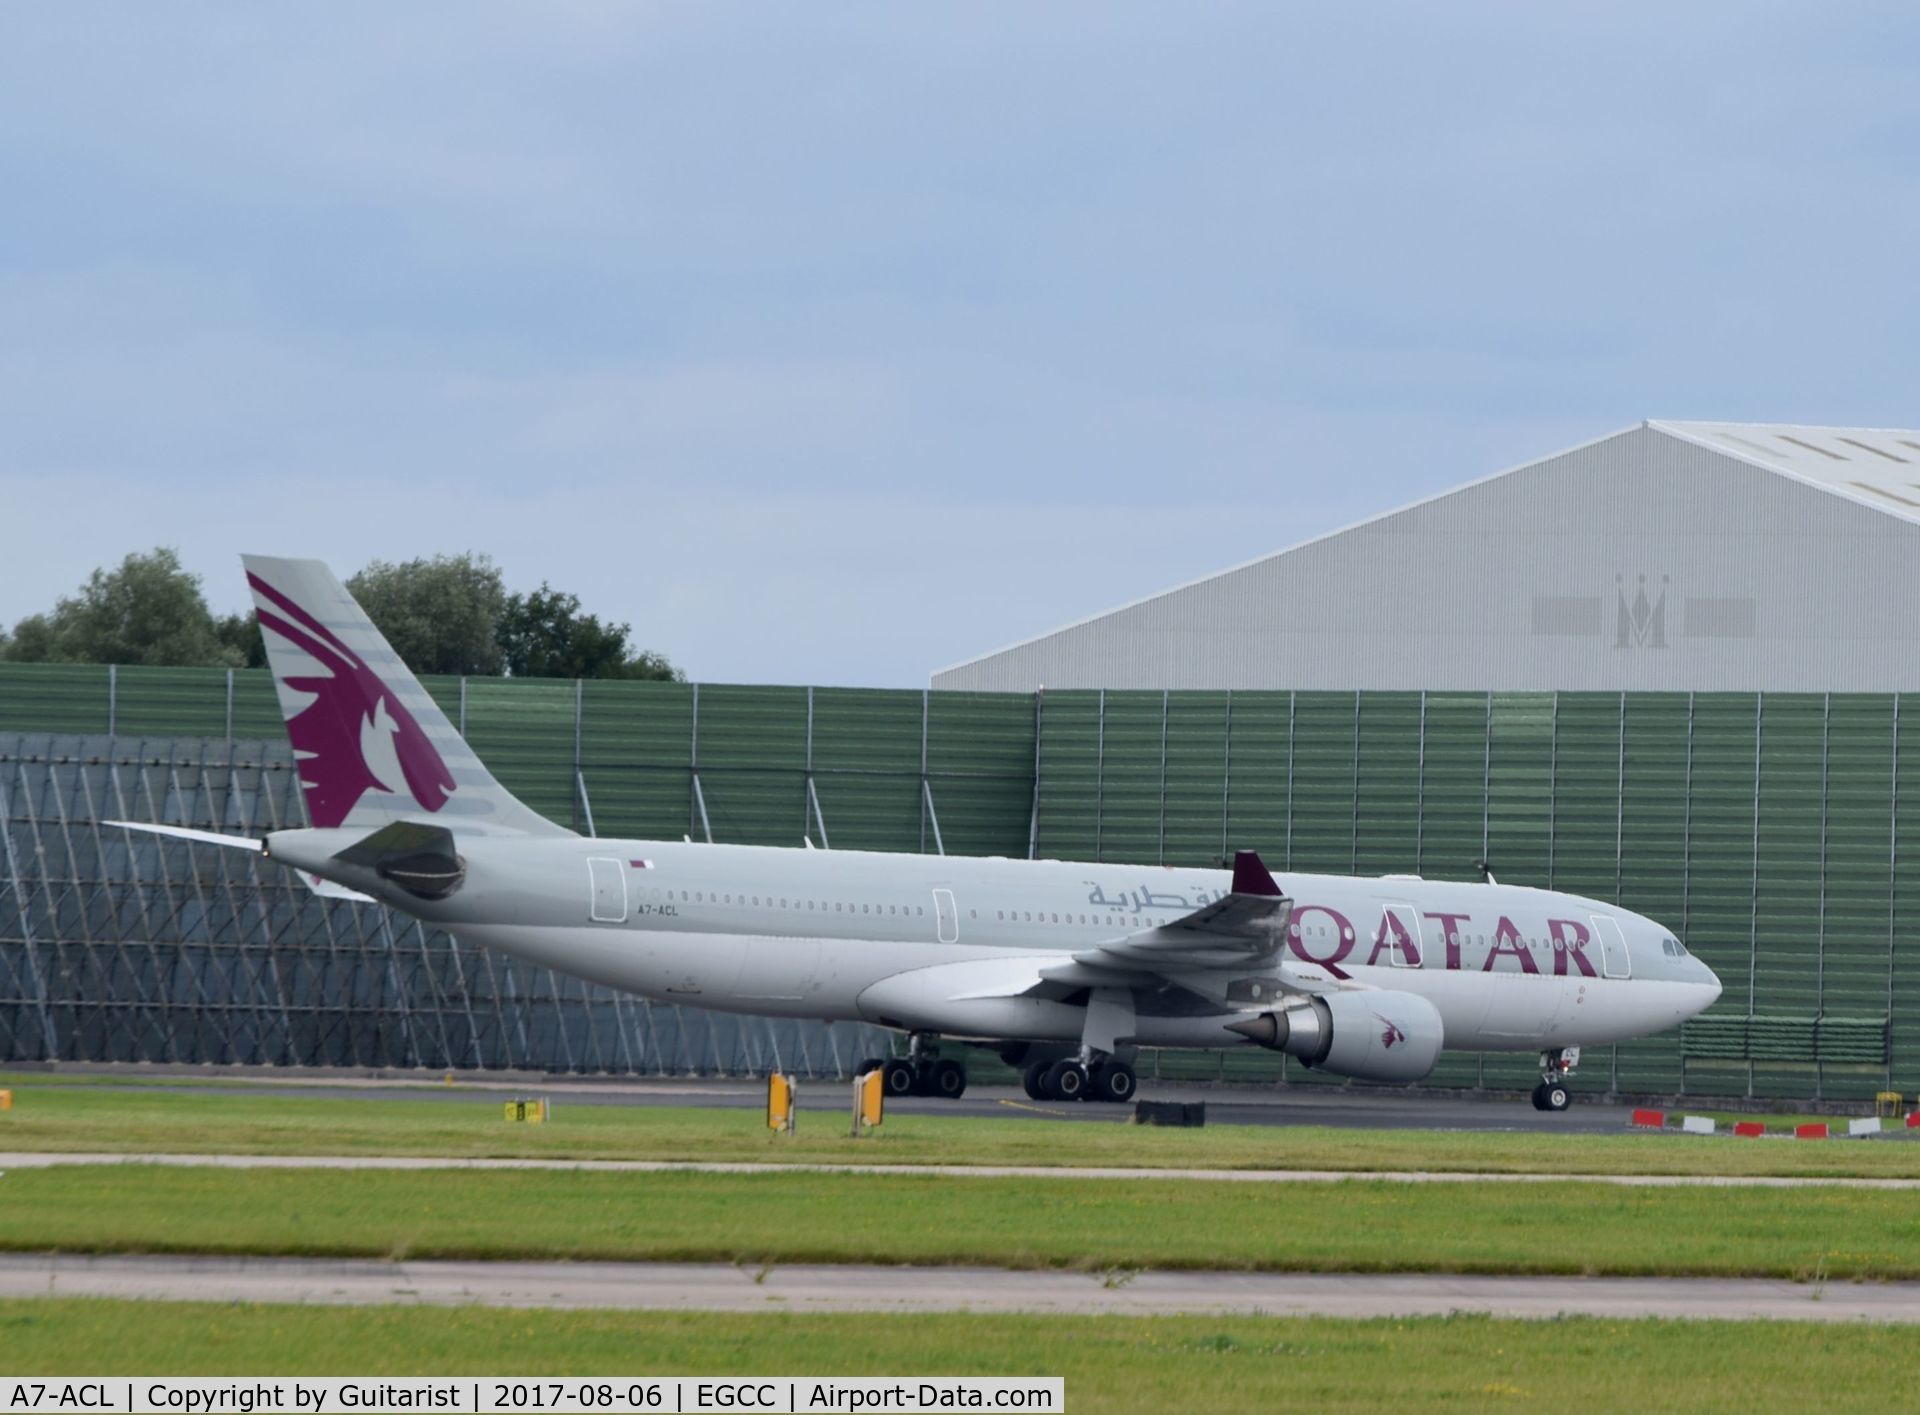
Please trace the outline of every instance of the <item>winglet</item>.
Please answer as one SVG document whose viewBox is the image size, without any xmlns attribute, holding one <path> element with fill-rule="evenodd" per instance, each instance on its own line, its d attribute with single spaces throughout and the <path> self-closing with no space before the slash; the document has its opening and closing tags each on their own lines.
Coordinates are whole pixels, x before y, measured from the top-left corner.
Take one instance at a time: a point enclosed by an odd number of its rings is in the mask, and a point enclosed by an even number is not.
<svg viewBox="0 0 1920 1415">
<path fill-rule="evenodd" d="M 1268 897 L 1278 897 L 1283 893 L 1255 850 L 1243 850 L 1235 853 L 1231 889 L 1234 894 Z"/>
</svg>

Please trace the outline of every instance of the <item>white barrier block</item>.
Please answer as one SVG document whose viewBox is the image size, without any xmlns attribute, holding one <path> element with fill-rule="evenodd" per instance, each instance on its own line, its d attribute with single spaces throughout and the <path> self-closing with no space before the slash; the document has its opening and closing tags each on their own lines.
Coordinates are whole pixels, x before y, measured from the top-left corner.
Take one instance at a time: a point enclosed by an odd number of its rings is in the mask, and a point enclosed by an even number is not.
<svg viewBox="0 0 1920 1415">
<path fill-rule="evenodd" d="M 1683 1116 L 1682 1121 L 1683 1132 L 1695 1134 L 1714 1134 L 1716 1129 L 1716 1121 L 1710 1117 L 1694 1116 Z"/>
<path fill-rule="evenodd" d="M 1851 1119 L 1848 1124 L 1848 1135 L 1853 1136 L 1866 1135 L 1882 1133 L 1882 1121 L 1877 1117 Z"/>
</svg>

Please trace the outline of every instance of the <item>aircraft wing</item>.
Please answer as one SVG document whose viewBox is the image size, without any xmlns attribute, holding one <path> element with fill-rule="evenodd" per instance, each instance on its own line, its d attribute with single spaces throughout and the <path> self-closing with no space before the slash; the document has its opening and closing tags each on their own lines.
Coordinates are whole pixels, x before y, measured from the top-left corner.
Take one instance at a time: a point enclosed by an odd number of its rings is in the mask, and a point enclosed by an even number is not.
<svg viewBox="0 0 1920 1415">
<path fill-rule="evenodd" d="M 1079 986 L 1125 985 L 1138 982 L 1142 973 L 1161 976 L 1276 966 L 1294 906 L 1253 850 L 1236 854 L 1230 893 L 1186 916 L 1074 953 L 1070 962 L 1041 968 L 1041 976 L 1048 981 Z"/>
</svg>

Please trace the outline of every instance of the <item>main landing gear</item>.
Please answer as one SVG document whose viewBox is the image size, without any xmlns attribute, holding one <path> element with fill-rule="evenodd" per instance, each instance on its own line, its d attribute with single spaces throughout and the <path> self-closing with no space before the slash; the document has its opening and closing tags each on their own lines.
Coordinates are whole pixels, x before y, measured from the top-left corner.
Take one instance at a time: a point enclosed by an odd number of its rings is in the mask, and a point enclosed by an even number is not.
<svg viewBox="0 0 1920 1415">
<path fill-rule="evenodd" d="M 953 1060 L 935 1056 L 927 1049 L 927 1039 L 919 1033 L 910 1037 L 909 1057 L 886 1059 L 873 1058 L 862 1062 L 858 1070 L 860 1075 L 875 1069 L 882 1071 L 882 1090 L 888 1098 L 915 1096 L 959 1100 L 967 1088 L 967 1074 L 963 1064 Z"/>
<path fill-rule="evenodd" d="M 1115 1057 L 1109 1056 L 1088 1061 L 1073 1057 L 1050 1061 L 1037 1061 L 1028 1065 L 1023 1072 L 1023 1085 L 1029 1097 L 1036 1100 L 1126 1103 L 1132 1099 L 1137 1089 L 1137 1078 L 1132 1066 Z"/>
<path fill-rule="evenodd" d="M 1578 1047 L 1543 1052 L 1540 1059 L 1544 1080 L 1532 1090 L 1532 1102 L 1535 1109 L 1544 1112 L 1566 1111 L 1572 1099 L 1567 1079 L 1577 1066 L 1579 1058 Z"/>
</svg>

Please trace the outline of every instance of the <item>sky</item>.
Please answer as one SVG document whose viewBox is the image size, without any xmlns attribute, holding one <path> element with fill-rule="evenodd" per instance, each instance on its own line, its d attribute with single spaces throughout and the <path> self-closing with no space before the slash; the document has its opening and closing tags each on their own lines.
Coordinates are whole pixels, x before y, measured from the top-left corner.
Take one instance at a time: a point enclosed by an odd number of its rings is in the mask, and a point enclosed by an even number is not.
<svg viewBox="0 0 1920 1415">
<path fill-rule="evenodd" d="M 239 552 L 319 556 L 344 576 L 371 560 L 482 551 L 517 589 L 550 581 L 704 681 L 923 686 L 932 670 L 1649 417 L 1920 426 L 1920 11 L 1910 4 L 1087 4 L 750 6 L 713 3 L 126 4 L 0 7 L 0 624 L 41 609 L 129 551 L 176 546 L 219 612 L 244 607 Z"/>
</svg>

